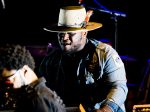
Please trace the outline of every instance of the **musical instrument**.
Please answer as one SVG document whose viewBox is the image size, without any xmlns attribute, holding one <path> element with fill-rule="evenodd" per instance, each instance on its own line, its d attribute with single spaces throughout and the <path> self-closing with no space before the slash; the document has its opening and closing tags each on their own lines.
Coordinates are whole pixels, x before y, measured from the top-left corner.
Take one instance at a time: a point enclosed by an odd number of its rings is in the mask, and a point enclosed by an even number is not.
<svg viewBox="0 0 150 112">
<path fill-rule="evenodd" d="M 86 112 L 83 106 L 82 105 L 81 103 L 79 106 L 80 107 L 66 107 L 66 112 Z"/>
<path fill-rule="evenodd" d="M 150 112 L 150 104 L 142 104 L 140 105 L 134 105 L 133 107 L 133 111 L 131 112 Z"/>
</svg>

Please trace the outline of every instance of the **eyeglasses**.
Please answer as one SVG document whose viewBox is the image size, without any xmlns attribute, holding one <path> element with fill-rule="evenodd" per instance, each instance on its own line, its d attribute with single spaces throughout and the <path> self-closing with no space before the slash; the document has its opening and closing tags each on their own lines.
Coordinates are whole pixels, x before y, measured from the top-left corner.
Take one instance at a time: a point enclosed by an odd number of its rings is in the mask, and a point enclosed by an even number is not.
<svg viewBox="0 0 150 112">
<path fill-rule="evenodd" d="M 13 75 L 6 77 L 8 80 L 11 80 L 18 75 L 20 75 L 20 69 L 16 71 Z"/>
<path fill-rule="evenodd" d="M 75 35 L 76 33 L 71 32 L 69 33 L 60 33 L 56 34 L 60 37 L 63 37 L 67 34 L 71 37 Z"/>
<path fill-rule="evenodd" d="M 18 70 L 12 75 L 8 77 L 7 76 L 7 80 L 13 81 L 12 80 L 17 76 L 21 77 L 20 78 L 20 82 L 21 81 L 23 85 L 27 85 L 28 83 L 28 82 L 24 76 L 24 74 L 21 74 L 21 69 Z"/>
</svg>

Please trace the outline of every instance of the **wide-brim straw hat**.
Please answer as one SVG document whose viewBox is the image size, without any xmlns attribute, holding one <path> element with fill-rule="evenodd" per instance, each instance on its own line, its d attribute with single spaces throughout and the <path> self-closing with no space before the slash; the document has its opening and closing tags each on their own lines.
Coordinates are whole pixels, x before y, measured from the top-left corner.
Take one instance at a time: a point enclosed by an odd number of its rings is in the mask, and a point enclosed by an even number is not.
<svg viewBox="0 0 150 112">
<path fill-rule="evenodd" d="M 85 19 L 87 15 L 86 9 L 82 6 L 66 6 L 61 8 L 60 9 L 58 23 L 54 25 L 52 25 L 48 27 L 44 28 L 44 30 L 51 32 L 66 32 L 87 31 L 91 31 L 99 28 L 102 27 L 102 24 L 97 22 L 90 22 L 89 20 L 84 28 L 83 25 L 85 23 Z"/>
</svg>

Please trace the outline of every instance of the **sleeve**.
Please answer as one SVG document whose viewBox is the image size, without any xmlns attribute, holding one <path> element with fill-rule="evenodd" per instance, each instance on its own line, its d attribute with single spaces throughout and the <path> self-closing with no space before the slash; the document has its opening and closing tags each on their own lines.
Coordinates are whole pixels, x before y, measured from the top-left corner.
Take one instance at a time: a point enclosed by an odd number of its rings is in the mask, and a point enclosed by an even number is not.
<svg viewBox="0 0 150 112">
<path fill-rule="evenodd" d="M 121 59 L 119 55 L 115 52 L 113 52 L 108 59 L 105 66 L 106 78 L 105 80 L 110 84 L 108 85 L 112 85 L 111 89 L 108 95 L 107 94 L 107 99 L 111 99 L 119 105 L 123 104 L 126 99 L 128 90 L 127 85 L 126 73 L 125 69 L 124 64 Z"/>
<path fill-rule="evenodd" d="M 103 56 L 104 65 L 102 78 L 104 79 L 105 83 L 109 85 L 110 87 L 109 93 L 108 93 L 106 98 L 105 101 L 100 103 L 99 105 L 107 105 L 111 107 L 113 109 L 111 110 L 116 110 L 121 107 L 125 109 L 124 107 L 124 103 L 126 99 L 128 91 L 126 75 L 125 67 L 123 62 L 118 54 L 112 47 L 109 47 L 105 49 L 105 54 L 104 52 L 101 56 L 101 59 Z"/>
<path fill-rule="evenodd" d="M 60 104 L 57 100 L 57 99 L 54 98 L 53 100 L 53 98 L 49 99 L 50 98 L 42 99 L 44 98 L 39 98 L 37 99 L 36 99 L 34 104 L 37 104 L 37 106 L 35 105 L 36 106 L 35 110 L 36 108 L 35 112 L 65 112 L 65 110 L 64 106 Z"/>
<path fill-rule="evenodd" d="M 40 86 L 39 89 L 35 89 L 37 94 L 37 95 L 38 96 L 33 98 L 33 103 L 35 111 L 33 112 L 66 112 L 64 103 L 63 103 L 62 99 L 58 96 L 56 92 L 51 90 L 50 88 L 46 87 L 46 85 L 42 84 L 44 85 L 38 85 Z"/>
</svg>

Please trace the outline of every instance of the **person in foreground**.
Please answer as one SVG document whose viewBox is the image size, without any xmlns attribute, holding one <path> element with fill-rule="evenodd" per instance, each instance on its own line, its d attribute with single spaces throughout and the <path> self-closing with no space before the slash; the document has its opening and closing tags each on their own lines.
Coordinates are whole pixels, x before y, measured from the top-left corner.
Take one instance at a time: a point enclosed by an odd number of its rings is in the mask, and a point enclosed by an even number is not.
<svg viewBox="0 0 150 112">
<path fill-rule="evenodd" d="M 15 112 L 65 112 L 65 106 L 60 98 L 60 97 L 57 96 L 56 92 L 55 92 L 48 88 L 45 84 L 46 81 L 44 77 L 38 78 L 34 71 L 33 71 L 35 67 L 35 62 L 29 51 L 23 46 L 10 44 L 6 44 L 6 45 L 0 47 L 0 82 L 6 82 L 2 84 L 11 84 L 14 89 L 13 93 L 8 93 L 10 94 L 14 94 L 15 101 L 13 105 L 15 105 L 16 106 L 12 108 L 15 109 Z M 16 101 L 16 105 L 15 103 Z"/>
<path fill-rule="evenodd" d="M 96 29 L 102 27 L 102 23 L 92 22 L 89 21 L 92 10 L 87 11 L 83 6 L 66 6 L 61 8 L 59 14 L 58 25 L 53 25 L 49 27 L 45 27 L 44 30 L 51 32 L 57 32 L 58 40 L 60 47 L 56 48 L 52 48 L 47 54 L 40 64 L 39 73 L 46 77 L 48 87 L 49 87 L 56 91 L 63 100 L 66 106 L 70 107 L 75 106 L 82 104 L 86 112 L 126 112 L 125 106 L 125 102 L 128 92 L 126 74 L 124 64 L 115 49 L 114 49 L 109 45 L 96 40 L 91 38 L 87 38 L 88 31 L 91 31 Z"/>
</svg>

